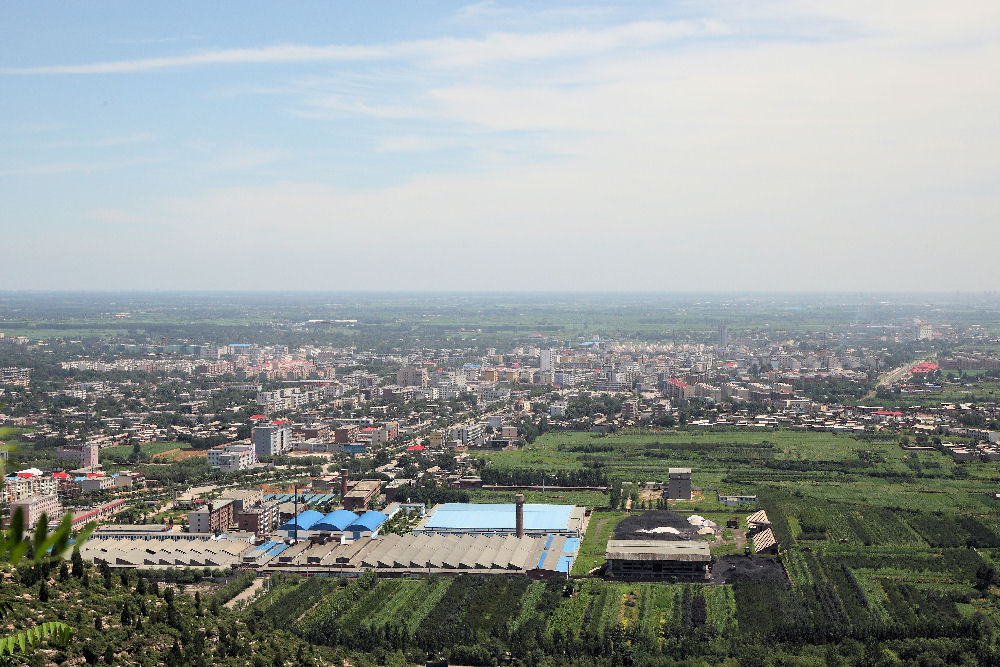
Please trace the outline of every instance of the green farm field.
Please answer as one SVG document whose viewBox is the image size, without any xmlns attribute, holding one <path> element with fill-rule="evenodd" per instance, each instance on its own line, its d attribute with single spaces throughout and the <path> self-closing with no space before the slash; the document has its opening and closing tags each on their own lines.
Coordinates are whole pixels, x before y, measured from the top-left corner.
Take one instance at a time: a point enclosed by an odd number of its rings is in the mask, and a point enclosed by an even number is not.
<svg viewBox="0 0 1000 667">
<path fill-rule="evenodd" d="M 144 455 L 150 456 L 175 449 L 191 449 L 190 443 L 174 441 L 170 442 L 145 443 L 140 445 L 141 450 Z M 125 459 L 132 454 L 133 448 L 131 445 L 103 448 L 100 453 L 103 456 Z"/>
</svg>

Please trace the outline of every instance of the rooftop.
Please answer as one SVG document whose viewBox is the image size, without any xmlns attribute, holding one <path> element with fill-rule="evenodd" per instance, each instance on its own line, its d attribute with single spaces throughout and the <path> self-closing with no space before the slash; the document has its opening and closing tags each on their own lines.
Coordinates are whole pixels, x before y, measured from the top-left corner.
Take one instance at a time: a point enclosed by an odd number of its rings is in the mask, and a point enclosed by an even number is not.
<svg viewBox="0 0 1000 667">
<path fill-rule="evenodd" d="M 424 525 L 424 529 L 514 530 L 516 521 L 516 504 L 481 504 L 447 503 L 438 506 Z M 531 531 L 544 531 L 548 530 L 563 531 L 568 529 L 574 505 L 524 504 L 524 529 Z"/>
<path fill-rule="evenodd" d="M 606 560 L 662 560 L 685 561 L 711 561 L 710 549 L 707 543 L 699 541 L 630 540 L 609 540 L 607 546 Z"/>
</svg>

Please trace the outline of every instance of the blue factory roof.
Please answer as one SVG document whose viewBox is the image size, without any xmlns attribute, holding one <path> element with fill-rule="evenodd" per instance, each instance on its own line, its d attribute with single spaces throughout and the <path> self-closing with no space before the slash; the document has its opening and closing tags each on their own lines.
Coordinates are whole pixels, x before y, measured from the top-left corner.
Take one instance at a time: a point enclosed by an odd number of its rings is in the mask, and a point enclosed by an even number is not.
<svg viewBox="0 0 1000 667">
<path fill-rule="evenodd" d="M 426 524 L 426 529 L 511 530 L 515 530 L 516 516 L 515 504 L 481 504 L 447 503 L 437 508 Z M 572 505 L 524 504 L 524 529 L 530 531 L 544 531 L 548 530 L 563 531 L 568 529 Z"/>
<path fill-rule="evenodd" d="M 293 519 L 289 520 L 278 529 L 281 530 L 307 530 L 311 529 L 313 525 L 320 521 L 325 517 L 322 513 L 312 510 L 306 510 Z"/>
<path fill-rule="evenodd" d="M 344 509 L 339 509 L 328 514 L 320 521 L 312 526 L 312 530 L 318 530 L 341 531 L 351 525 L 359 518 L 357 514 Z"/>
<path fill-rule="evenodd" d="M 372 510 L 366 512 L 359 517 L 344 530 L 350 531 L 373 531 L 380 527 L 385 522 L 388 517 L 384 513 Z"/>
</svg>

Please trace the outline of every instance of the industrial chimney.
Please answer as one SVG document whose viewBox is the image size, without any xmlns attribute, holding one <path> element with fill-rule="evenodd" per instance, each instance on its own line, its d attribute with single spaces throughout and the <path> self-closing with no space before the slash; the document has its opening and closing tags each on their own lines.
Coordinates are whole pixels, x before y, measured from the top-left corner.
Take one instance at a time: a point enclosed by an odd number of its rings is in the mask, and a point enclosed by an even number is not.
<svg viewBox="0 0 1000 667">
<path fill-rule="evenodd" d="M 347 467 L 340 470 L 341 479 L 341 483 L 342 499 L 347 496 L 348 490 L 348 471 Z"/>
<path fill-rule="evenodd" d="M 520 538 L 524 537 L 524 504 L 525 496 L 519 493 L 515 495 L 516 513 L 516 536 Z"/>
</svg>

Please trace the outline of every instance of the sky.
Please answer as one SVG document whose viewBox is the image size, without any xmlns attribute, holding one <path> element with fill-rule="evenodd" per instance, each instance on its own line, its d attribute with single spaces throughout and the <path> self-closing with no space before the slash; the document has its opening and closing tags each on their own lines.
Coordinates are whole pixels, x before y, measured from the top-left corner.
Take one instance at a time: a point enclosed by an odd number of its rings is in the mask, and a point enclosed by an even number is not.
<svg viewBox="0 0 1000 667">
<path fill-rule="evenodd" d="M 56 2 L 9 0 L 0 12 L 0 289 L 192 290 L 979 291 L 1000 289 L 1000 3 L 977 0 L 694 2 L 579 3 L 575 2 Z"/>
</svg>

